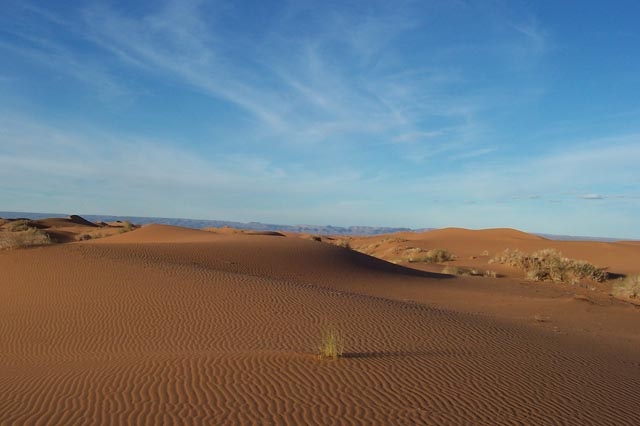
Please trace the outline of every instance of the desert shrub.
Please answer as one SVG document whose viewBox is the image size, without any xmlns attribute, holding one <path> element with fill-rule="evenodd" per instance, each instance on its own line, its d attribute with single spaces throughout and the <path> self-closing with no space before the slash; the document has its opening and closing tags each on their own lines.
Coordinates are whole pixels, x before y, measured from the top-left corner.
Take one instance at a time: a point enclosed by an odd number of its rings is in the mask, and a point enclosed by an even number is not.
<svg viewBox="0 0 640 426">
<path fill-rule="evenodd" d="M 604 268 L 599 268 L 583 260 L 576 260 L 563 257 L 561 253 L 553 249 L 545 249 L 537 251 L 529 255 L 517 250 L 510 250 L 508 249 L 491 259 L 488 263 L 499 263 L 504 264 L 524 270 L 526 279 L 537 281 L 545 281 L 562 282 L 574 284 L 578 283 L 582 279 L 590 279 L 597 282 L 603 282 L 608 278 L 608 274 Z"/>
<path fill-rule="evenodd" d="M 621 298 L 632 299 L 636 299 L 640 298 L 640 275 L 632 275 L 616 281 L 612 287 L 612 294 L 616 297 Z"/>
<path fill-rule="evenodd" d="M 31 229 L 37 229 L 36 225 L 34 221 L 27 219 L 23 219 L 25 220 L 17 220 L 13 222 L 9 226 L 9 231 L 14 232 L 18 232 L 27 231 Z"/>
<path fill-rule="evenodd" d="M 344 342 L 342 334 L 335 328 L 331 327 L 326 327 L 321 332 L 321 341 L 318 347 L 318 359 L 337 359 L 343 355 L 344 351 Z"/>
<path fill-rule="evenodd" d="M 332 244 L 337 245 L 335 246 L 342 247 L 347 249 L 351 249 L 351 246 L 350 239 L 346 238 L 341 238 L 333 241 L 332 240 Z"/>
<path fill-rule="evenodd" d="M 523 258 L 525 257 L 525 254 L 519 250 L 506 249 L 502 253 L 498 254 L 488 261 L 489 264 L 495 263 L 504 264 L 514 267 L 521 267 Z"/>
<path fill-rule="evenodd" d="M 47 233 L 39 229 L 31 227 L 24 231 L 5 232 L 0 234 L 0 249 L 17 248 L 42 245 L 51 244 L 52 241 Z"/>
<path fill-rule="evenodd" d="M 123 221 L 125 222 L 120 222 L 121 224 L 121 226 L 118 232 L 120 233 L 124 233 L 129 232 L 135 229 L 135 225 L 134 225 L 129 221 Z"/>
<path fill-rule="evenodd" d="M 442 273 L 444 274 L 462 276 L 481 276 L 484 274 L 480 270 L 473 268 L 468 268 L 450 265 L 443 268 Z"/>
<path fill-rule="evenodd" d="M 408 262 L 435 263 L 440 263 L 453 260 L 457 257 L 446 250 L 441 248 L 437 248 L 426 251 L 418 248 L 416 249 L 411 249 L 407 251 L 411 255 L 410 250 L 416 250 L 416 255 L 408 258 Z"/>
</svg>

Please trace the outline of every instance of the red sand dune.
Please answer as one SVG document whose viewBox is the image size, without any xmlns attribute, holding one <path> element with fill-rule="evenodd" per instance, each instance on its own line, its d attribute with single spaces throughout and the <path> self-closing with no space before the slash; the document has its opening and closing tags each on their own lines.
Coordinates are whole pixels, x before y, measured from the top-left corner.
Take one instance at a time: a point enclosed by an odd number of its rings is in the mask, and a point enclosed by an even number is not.
<svg viewBox="0 0 640 426">
<path fill-rule="evenodd" d="M 532 284 L 522 286 L 519 280 L 455 278 L 405 268 L 349 250 L 299 238 L 238 234 L 220 234 L 152 224 L 132 232 L 85 242 L 0 252 L 0 425 L 145 424 L 441 424 L 640 425 L 640 337 L 636 325 L 614 334 L 615 322 L 637 321 L 638 310 L 624 303 L 605 306 L 555 293 L 545 284 L 540 294 Z M 511 231 L 481 232 L 472 238 L 463 230 L 446 230 L 438 233 L 417 235 L 411 244 L 444 245 L 470 253 L 518 242 L 531 249 L 548 241 Z M 320 360 L 315 357 L 321 329 L 330 324 L 345 335 L 345 356 L 337 360 Z M 538 321 L 522 319 L 512 312 L 514 303 L 520 307 L 553 305 L 560 317 Z M 590 247 L 605 251 L 611 248 L 594 243 Z M 578 244 L 575 251 L 595 255 Z"/>
<path fill-rule="evenodd" d="M 382 242 L 379 246 L 374 249 L 372 254 L 384 258 L 384 252 L 395 247 L 445 248 L 458 256 L 460 263 L 466 266 L 479 266 L 486 267 L 489 259 L 505 249 L 517 249 L 529 253 L 542 249 L 551 248 L 558 250 L 566 257 L 588 261 L 600 267 L 608 267 L 610 271 L 622 274 L 640 273 L 640 243 L 636 242 L 559 241 L 552 240 L 511 229 L 500 229 L 470 230 L 458 228 L 448 228 L 420 233 L 401 233 L 390 235 L 369 237 L 353 238 L 354 246 L 373 245 Z M 393 237 L 405 240 L 401 242 L 392 240 L 383 242 Z"/>
</svg>

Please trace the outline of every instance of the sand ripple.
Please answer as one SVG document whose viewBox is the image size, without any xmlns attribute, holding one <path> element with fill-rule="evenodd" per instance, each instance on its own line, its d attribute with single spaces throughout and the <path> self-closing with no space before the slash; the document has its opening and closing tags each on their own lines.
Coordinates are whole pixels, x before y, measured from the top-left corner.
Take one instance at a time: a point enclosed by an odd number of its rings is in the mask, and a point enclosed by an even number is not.
<svg viewBox="0 0 640 426">
<path fill-rule="evenodd" d="M 0 254 L 0 425 L 54 425 L 323 424 L 537 424 L 613 425 L 640 424 L 640 368 L 623 355 L 614 355 L 588 341 L 559 336 L 543 330 L 500 321 L 490 317 L 405 302 L 386 297 L 395 287 L 418 282 L 427 288 L 434 277 L 418 277 L 317 243 L 265 236 L 245 236 L 179 244 L 131 242 L 116 244 L 75 244 Z M 338 361 L 318 361 L 314 354 L 321 328 L 328 323 L 340 328 L 347 339 L 347 354 Z"/>
</svg>

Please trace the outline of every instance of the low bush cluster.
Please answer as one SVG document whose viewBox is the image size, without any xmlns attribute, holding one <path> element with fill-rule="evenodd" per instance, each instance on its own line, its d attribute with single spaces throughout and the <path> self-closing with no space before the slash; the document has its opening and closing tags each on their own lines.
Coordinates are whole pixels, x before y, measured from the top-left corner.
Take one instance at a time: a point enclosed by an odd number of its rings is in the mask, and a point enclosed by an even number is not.
<svg viewBox="0 0 640 426">
<path fill-rule="evenodd" d="M 589 279 L 598 282 L 603 282 L 608 278 L 608 274 L 604 268 L 599 268 L 585 261 L 566 258 L 559 252 L 553 249 L 545 249 L 537 251 L 531 254 L 526 254 L 518 250 L 511 250 L 507 249 L 490 260 L 489 263 L 497 263 L 504 264 L 521 269 L 525 272 L 525 278 L 536 281 L 549 281 L 576 284 L 582 279 Z"/>
<path fill-rule="evenodd" d="M 414 249 L 418 251 L 416 251 L 415 255 L 410 255 L 408 259 L 409 262 L 434 263 L 441 263 L 449 261 L 455 260 L 456 256 L 444 249 L 440 248 L 436 248 L 426 251 L 419 249 Z"/>
<path fill-rule="evenodd" d="M 23 219 L 25 220 L 18 220 L 14 221 L 10 224 L 8 228 L 10 232 L 19 232 L 28 231 L 31 229 L 37 229 L 37 227 L 34 221 L 27 219 Z"/>
<path fill-rule="evenodd" d="M 443 268 L 442 273 L 444 274 L 460 276 L 482 276 L 483 274 L 482 272 L 476 269 L 457 266 L 447 266 Z"/>
<path fill-rule="evenodd" d="M 0 249 L 8 249 L 42 245 L 51 244 L 52 241 L 47 233 L 37 228 L 29 227 L 23 231 L 16 231 L 0 233 Z"/>
</svg>

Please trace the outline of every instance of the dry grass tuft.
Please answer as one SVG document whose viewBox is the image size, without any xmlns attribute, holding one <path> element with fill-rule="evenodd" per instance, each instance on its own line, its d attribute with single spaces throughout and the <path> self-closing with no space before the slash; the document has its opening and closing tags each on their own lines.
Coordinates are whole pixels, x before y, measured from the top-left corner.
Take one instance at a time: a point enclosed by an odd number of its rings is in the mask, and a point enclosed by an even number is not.
<svg viewBox="0 0 640 426">
<path fill-rule="evenodd" d="M 47 233 L 35 227 L 29 227 L 25 230 L 0 233 L 0 249 L 7 249 L 20 248 L 34 246 L 47 245 L 53 243 Z"/>
<path fill-rule="evenodd" d="M 456 256 L 446 250 L 441 248 L 437 248 L 426 251 L 426 252 L 418 248 L 419 249 L 414 249 L 416 254 L 415 256 L 410 256 L 408 259 L 409 262 L 432 263 L 441 263 L 454 260 L 456 259 Z"/>
<path fill-rule="evenodd" d="M 640 298 L 640 275 L 632 275 L 616 281 L 612 287 L 612 293 L 615 297 L 623 299 L 636 299 Z"/>
<path fill-rule="evenodd" d="M 343 355 L 344 351 L 344 342 L 342 334 L 335 328 L 331 327 L 326 327 L 321 332 L 321 342 L 318 348 L 318 359 L 337 359 Z"/>
<path fill-rule="evenodd" d="M 121 222 L 121 225 L 119 231 L 117 232 L 121 234 L 124 233 L 129 232 L 136 229 L 136 226 L 129 221 L 123 221 L 125 222 Z M 207 229 L 206 229 L 204 230 L 209 230 Z"/>
<path fill-rule="evenodd" d="M 31 229 L 37 229 L 36 223 L 34 221 L 27 219 L 20 219 L 22 220 L 17 220 L 12 222 L 8 227 L 9 232 L 19 232 L 28 231 Z"/>
<path fill-rule="evenodd" d="M 348 249 L 351 249 L 351 240 L 348 238 L 340 238 L 333 241 L 332 240 L 332 244 L 336 245 L 336 246 Z"/>
<path fill-rule="evenodd" d="M 478 276 L 482 275 L 481 272 L 476 269 L 462 267 L 456 266 L 447 266 L 443 268 L 442 273 L 444 274 L 460 276 Z"/>
<path fill-rule="evenodd" d="M 104 238 L 104 237 L 109 236 L 109 234 L 101 233 L 83 233 L 78 235 L 74 238 L 78 241 L 88 241 L 88 240 Z"/>
</svg>

